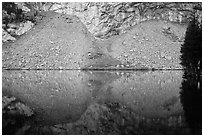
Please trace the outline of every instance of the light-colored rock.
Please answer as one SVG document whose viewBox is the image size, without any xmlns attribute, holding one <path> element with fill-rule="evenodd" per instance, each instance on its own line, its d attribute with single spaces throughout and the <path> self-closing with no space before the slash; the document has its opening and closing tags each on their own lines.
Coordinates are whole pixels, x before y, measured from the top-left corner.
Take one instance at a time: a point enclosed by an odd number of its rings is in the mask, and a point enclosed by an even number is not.
<svg viewBox="0 0 204 137">
<path fill-rule="evenodd" d="M 19 36 L 25 33 L 31 29 L 34 25 L 31 21 L 27 21 L 27 22 L 22 24 L 20 28 L 16 31 L 16 35 L 20 35 Z"/>
<path fill-rule="evenodd" d="M 5 42 L 11 41 L 15 41 L 16 39 L 9 34 L 3 29 L 2 30 L 2 41 Z"/>
</svg>

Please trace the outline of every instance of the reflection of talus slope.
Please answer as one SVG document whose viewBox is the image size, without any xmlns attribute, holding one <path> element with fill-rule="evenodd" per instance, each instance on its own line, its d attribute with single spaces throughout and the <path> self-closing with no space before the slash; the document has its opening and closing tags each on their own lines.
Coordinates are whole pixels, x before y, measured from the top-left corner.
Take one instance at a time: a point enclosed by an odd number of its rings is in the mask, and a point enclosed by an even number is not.
<svg viewBox="0 0 204 137">
<path fill-rule="evenodd" d="M 81 114 L 85 111 L 90 100 L 91 94 L 85 85 L 84 85 L 88 78 L 86 74 L 79 71 L 49 71 L 3 71 L 2 75 L 3 85 L 3 94 L 15 96 L 20 100 L 33 109 L 36 114 L 37 121 L 41 121 L 49 124 L 67 122 L 71 122 L 75 121 L 80 118 Z"/>
<path fill-rule="evenodd" d="M 148 72 L 136 71 L 138 72 L 125 73 L 119 78 L 108 85 L 106 85 L 106 88 L 103 88 L 104 92 L 100 91 L 98 95 L 98 99 L 102 101 L 119 102 L 132 110 L 138 114 L 149 117 L 163 117 L 182 112 L 182 107 L 180 102 L 179 95 L 181 85 L 182 77 L 182 71 L 157 71 L 153 72 L 149 71 Z M 100 74 L 103 75 L 105 74 Z"/>
<path fill-rule="evenodd" d="M 182 112 L 182 108 L 179 99 L 179 94 L 182 78 L 182 71 L 136 71 L 132 72 L 116 71 L 107 72 L 101 71 L 89 71 L 85 72 L 77 71 L 3 71 L 2 75 L 3 83 L 3 95 L 13 95 L 32 108 L 33 108 L 38 120 L 44 119 L 43 121 L 47 123 L 54 124 L 65 122 L 73 122 L 80 118 L 89 105 L 95 103 L 114 102 L 122 104 L 132 111 L 145 117 L 164 117 Z"/>
</svg>

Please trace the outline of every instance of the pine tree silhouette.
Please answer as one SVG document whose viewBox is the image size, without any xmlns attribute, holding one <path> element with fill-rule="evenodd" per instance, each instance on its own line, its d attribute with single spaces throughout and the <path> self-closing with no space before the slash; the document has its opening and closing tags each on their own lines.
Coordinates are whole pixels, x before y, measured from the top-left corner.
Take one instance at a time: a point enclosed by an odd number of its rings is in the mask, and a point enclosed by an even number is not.
<svg viewBox="0 0 204 137">
<path fill-rule="evenodd" d="M 193 18 L 191 22 L 189 24 L 187 29 L 184 43 L 181 48 L 181 54 L 182 52 L 181 59 L 181 63 L 184 67 L 184 69 L 187 69 L 194 73 L 200 73 L 202 69 L 202 28 L 199 28 L 198 21 L 197 22 L 196 18 Z"/>
</svg>

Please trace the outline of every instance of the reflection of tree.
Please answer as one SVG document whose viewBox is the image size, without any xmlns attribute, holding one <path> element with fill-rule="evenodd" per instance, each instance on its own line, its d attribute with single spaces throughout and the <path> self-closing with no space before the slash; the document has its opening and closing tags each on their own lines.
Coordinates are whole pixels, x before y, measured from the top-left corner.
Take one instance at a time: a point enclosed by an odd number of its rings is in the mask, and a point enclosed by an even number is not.
<svg viewBox="0 0 204 137">
<path fill-rule="evenodd" d="M 181 102 L 183 106 L 187 123 L 188 123 L 191 130 L 192 134 L 201 134 L 202 124 L 202 87 L 201 82 L 202 84 L 202 80 L 201 76 L 192 75 L 188 75 L 188 74 L 186 71 L 184 74 L 184 79 L 182 83 L 181 96 Z"/>
<path fill-rule="evenodd" d="M 188 123 L 191 130 L 192 134 L 203 134 L 201 133 L 202 127 L 202 84 L 201 86 L 202 80 L 202 30 L 199 26 L 196 20 L 196 18 L 194 18 L 189 24 L 186 33 L 185 41 L 181 49 L 182 56 L 181 57 L 181 64 L 183 65 L 184 69 L 184 73 L 182 85 L 181 90 L 181 101 L 184 110 L 187 123 Z"/>
</svg>

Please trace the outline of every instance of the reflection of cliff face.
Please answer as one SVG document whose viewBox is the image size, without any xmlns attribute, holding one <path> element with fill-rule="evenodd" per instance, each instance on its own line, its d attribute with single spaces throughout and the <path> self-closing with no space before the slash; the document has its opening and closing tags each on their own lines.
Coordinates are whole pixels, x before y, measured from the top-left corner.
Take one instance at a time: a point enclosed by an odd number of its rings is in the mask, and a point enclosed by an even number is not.
<svg viewBox="0 0 204 137">
<path fill-rule="evenodd" d="M 190 127 L 193 134 L 201 134 L 202 126 L 202 84 L 202 79 L 199 75 L 198 77 L 195 75 L 188 75 L 188 73 L 185 73 L 184 75 L 184 79 L 182 83 L 181 98 L 181 103 L 182 103 L 185 114 L 186 120 L 188 122 L 189 126 Z"/>
</svg>

